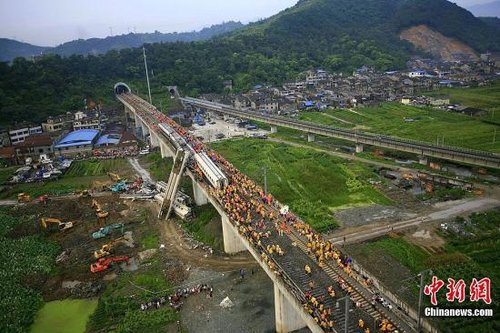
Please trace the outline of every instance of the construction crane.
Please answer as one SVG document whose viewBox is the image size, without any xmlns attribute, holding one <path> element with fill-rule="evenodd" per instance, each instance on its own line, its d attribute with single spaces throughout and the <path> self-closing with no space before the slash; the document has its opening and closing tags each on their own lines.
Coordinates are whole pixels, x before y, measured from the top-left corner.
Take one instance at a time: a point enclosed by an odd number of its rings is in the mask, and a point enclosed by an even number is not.
<svg viewBox="0 0 500 333">
<path fill-rule="evenodd" d="M 91 264 L 90 269 L 91 273 L 95 273 L 107 270 L 110 266 L 112 263 L 119 262 L 127 262 L 128 264 L 129 258 L 128 256 L 114 256 L 116 257 L 103 258 L 99 259 L 96 263 Z"/>
<path fill-rule="evenodd" d="M 117 245 L 121 243 L 127 244 L 126 243 L 131 243 L 131 239 L 127 235 L 120 237 L 105 244 L 98 250 L 94 252 L 94 258 L 99 259 L 108 255 L 110 255 L 110 251 Z"/>
<path fill-rule="evenodd" d="M 50 225 L 57 225 L 59 231 L 63 231 L 69 229 L 73 227 L 73 222 L 62 222 L 61 220 L 54 218 L 42 218 L 40 222 L 41 225 L 44 229 L 48 229 Z"/>
</svg>

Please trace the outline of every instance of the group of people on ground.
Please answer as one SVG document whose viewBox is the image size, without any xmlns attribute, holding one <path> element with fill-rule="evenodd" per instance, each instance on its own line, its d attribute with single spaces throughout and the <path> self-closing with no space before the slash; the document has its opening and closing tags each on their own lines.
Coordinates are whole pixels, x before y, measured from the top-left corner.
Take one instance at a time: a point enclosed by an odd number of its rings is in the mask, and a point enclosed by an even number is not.
<svg viewBox="0 0 500 333">
<path fill-rule="evenodd" d="M 141 303 L 140 307 L 143 312 L 150 309 L 159 309 L 162 305 L 167 304 L 172 308 L 177 311 L 179 311 L 183 304 L 182 300 L 193 294 L 198 294 L 204 291 L 208 292 L 208 297 L 213 297 L 213 288 L 207 284 L 199 284 L 194 287 L 178 289 L 174 294 L 168 295 L 152 299 L 151 301 L 145 303 Z"/>
</svg>

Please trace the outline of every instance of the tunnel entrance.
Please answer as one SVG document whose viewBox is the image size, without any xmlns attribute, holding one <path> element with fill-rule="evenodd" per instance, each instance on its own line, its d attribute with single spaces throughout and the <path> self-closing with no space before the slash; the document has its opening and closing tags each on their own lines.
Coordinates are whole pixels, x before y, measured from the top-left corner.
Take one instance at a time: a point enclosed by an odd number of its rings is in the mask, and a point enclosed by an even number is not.
<svg viewBox="0 0 500 333">
<path fill-rule="evenodd" d="M 119 82 L 115 84 L 114 89 L 115 94 L 120 95 L 118 94 L 126 93 L 130 93 L 131 91 L 131 90 L 128 85 L 122 82 Z"/>
</svg>

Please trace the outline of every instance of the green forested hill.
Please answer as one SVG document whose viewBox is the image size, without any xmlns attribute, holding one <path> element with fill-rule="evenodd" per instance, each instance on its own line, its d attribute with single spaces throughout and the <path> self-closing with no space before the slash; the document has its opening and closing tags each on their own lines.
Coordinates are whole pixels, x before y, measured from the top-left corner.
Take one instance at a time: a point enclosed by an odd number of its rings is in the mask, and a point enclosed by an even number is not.
<svg viewBox="0 0 500 333">
<path fill-rule="evenodd" d="M 152 44 L 147 46 L 148 58 L 153 88 L 159 91 L 162 84 L 177 84 L 183 93 L 193 95 L 202 92 L 222 92 L 222 80 L 233 79 L 237 90 L 243 90 L 257 83 L 280 83 L 307 69 L 321 67 L 330 71 L 349 71 L 363 65 L 370 65 L 382 70 L 402 68 L 410 56 L 420 52 L 407 42 L 399 39 L 401 30 L 414 25 L 425 24 L 446 36 L 453 37 L 472 47 L 479 52 L 500 50 L 500 36 L 495 29 L 474 17 L 467 11 L 445 0 L 301 0 L 295 6 L 267 19 L 209 41 L 184 43 Z M 82 106 L 82 99 L 89 95 L 95 99 L 112 98 L 111 86 L 118 80 L 136 84 L 144 81 L 141 49 L 124 49 L 99 56 L 72 56 L 68 58 L 48 56 L 34 63 L 21 59 L 15 60 L 11 66 L 0 65 L 0 122 L 5 123 L 23 119 L 39 121 L 50 115 Z"/>
</svg>

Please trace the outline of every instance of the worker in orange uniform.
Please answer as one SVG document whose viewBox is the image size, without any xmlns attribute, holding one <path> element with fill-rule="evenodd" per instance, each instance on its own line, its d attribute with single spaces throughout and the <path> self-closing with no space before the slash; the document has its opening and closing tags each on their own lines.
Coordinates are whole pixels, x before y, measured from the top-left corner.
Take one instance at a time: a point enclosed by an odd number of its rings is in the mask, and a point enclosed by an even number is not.
<svg viewBox="0 0 500 333">
<path fill-rule="evenodd" d="M 359 319 L 358 323 L 358 327 L 362 329 L 364 328 L 364 321 L 361 319 Z"/>
<path fill-rule="evenodd" d="M 304 269 L 307 275 L 308 274 L 310 276 L 312 272 L 312 271 L 309 265 L 306 264 L 304 268 Z"/>
</svg>

